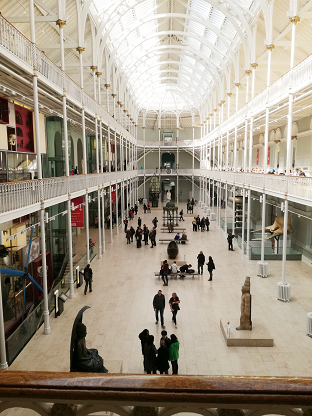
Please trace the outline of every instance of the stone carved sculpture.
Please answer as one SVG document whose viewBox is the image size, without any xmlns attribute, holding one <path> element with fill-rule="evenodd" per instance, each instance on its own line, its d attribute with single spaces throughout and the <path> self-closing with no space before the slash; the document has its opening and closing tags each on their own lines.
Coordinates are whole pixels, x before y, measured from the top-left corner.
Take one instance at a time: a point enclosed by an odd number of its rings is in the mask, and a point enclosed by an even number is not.
<svg viewBox="0 0 312 416">
<path fill-rule="evenodd" d="M 284 217 L 282 216 L 278 216 L 280 217 L 277 217 L 272 225 L 268 226 L 265 227 L 265 232 L 268 232 L 273 233 L 266 239 L 270 239 L 276 236 L 278 236 L 283 235 L 284 225 Z M 293 228 L 290 222 L 290 217 L 288 217 L 287 231 L 287 235 L 293 232 Z M 258 232 L 262 232 L 262 229 L 257 230 L 253 231 L 254 233 Z M 259 238 L 255 240 L 261 240 L 261 238 Z"/>
<path fill-rule="evenodd" d="M 252 330 L 251 311 L 251 304 L 250 283 L 250 277 L 246 277 L 244 284 L 242 287 L 241 308 L 240 326 L 235 329 L 237 330 Z"/>
</svg>

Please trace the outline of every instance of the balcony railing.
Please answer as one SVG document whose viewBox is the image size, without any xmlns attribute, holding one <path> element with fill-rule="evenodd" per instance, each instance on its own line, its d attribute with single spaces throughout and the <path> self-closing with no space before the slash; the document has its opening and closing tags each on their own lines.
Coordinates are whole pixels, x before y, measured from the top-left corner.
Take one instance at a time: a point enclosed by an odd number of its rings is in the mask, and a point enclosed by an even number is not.
<svg viewBox="0 0 312 416">
<path fill-rule="evenodd" d="M 288 199 L 297 202 L 307 204 L 312 204 L 312 178 L 302 177 L 285 176 L 238 172 L 228 172 L 199 169 L 160 169 L 154 169 L 122 171 L 106 173 L 83 175 L 77 175 L 66 177 L 49 178 L 47 179 L 0 184 L 0 219 L 2 214 L 9 213 L 14 219 L 14 212 L 21 209 L 30 208 L 29 213 L 39 209 L 40 202 L 43 201 L 45 207 L 53 205 L 56 203 L 67 201 L 69 193 L 73 197 L 84 195 L 86 191 L 91 192 L 96 190 L 99 186 L 103 187 L 124 180 L 138 176 L 145 175 L 150 176 L 155 174 L 187 176 L 192 177 L 206 176 L 216 180 L 240 187 L 244 187 L 249 188 L 258 192 L 263 192 L 283 198 L 287 195 Z"/>
<path fill-rule="evenodd" d="M 273 414 L 305 416 L 311 414 L 312 390 L 312 379 L 295 377 L 237 377 L 233 376 L 151 375 L 74 373 L 5 371 L 1 373 L 0 386 L 0 412 L 15 407 L 34 409 L 39 415 L 74 415 L 78 414 L 87 415 L 99 412 L 109 412 L 122 416 L 170 416 L 181 412 L 215 416 L 244 416 Z"/>
<path fill-rule="evenodd" d="M 92 98 L 85 92 L 70 78 L 41 51 L 34 45 L 20 32 L 2 16 L 0 14 L 0 46 L 14 55 L 16 63 L 16 57 L 21 60 L 31 74 L 36 66 L 39 78 L 41 77 L 47 81 L 51 87 L 51 84 L 62 96 L 64 88 L 66 91 L 67 98 L 77 105 L 81 106 L 84 104 L 86 111 L 90 113 L 94 118 L 96 114 L 106 123 L 110 123 L 110 127 L 120 133 L 130 141 L 134 142 L 134 137 L 125 129 L 112 117 Z"/>
<path fill-rule="evenodd" d="M 137 171 L 132 171 L 122 171 L 106 173 L 83 175 L 77 175 L 66 177 L 47 178 L 47 179 L 8 183 L 0 184 L 0 219 L 2 214 L 9 213 L 14 219 L 14 211 L 29 208 L 29 213 L 38 210 L 42 200 L 45 207 L 68 200 L 69 193 L 73 197 L 80 196 L 86 194 L 86 189 L 90 192 L 94 191 L 99 187 L 107 187 L 110 183 L 114 184 L 123 180 L 137 176 Z"/>
</svg>

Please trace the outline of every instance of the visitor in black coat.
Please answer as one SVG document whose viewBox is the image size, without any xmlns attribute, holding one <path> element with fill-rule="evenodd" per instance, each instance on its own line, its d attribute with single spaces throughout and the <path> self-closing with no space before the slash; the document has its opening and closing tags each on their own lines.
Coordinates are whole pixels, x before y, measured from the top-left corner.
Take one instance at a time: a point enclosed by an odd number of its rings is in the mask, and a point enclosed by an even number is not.
<svg viewBox="0 0 312 416">
<path fill-rule="evenodd" d="M 207 280 L 211 281 L 212 279 L 212 273 L 215 268 L 215 266 L 213 260 L 211 256 L 209 256 L 209 260 L 208 263 L 206 263 L 208 270 L 210 278 Z"/>
<path fill-rule="evenodd" d="M 160 374 L 164 374 L 162 373 L 168 374 L 168 370 L 170 366 L 169 363 L 169 352 L 168 348 L 167 348 L 164 340 L 160 340 L 160 347 L 157 352 L 156 363 L 156 367 Z"/>
<path fill-rule="evenodd" d="M 151 374 L 152 371 L 154 375 L 157 373 L 156 364 L 156 356 L 157 352 L 156 348 L 154 344 L 154 336 L 152 335 L 148 335 L 143 351 L 144 351 L 144 370 L 148 373 L 146 374 Z"/>
</svg>

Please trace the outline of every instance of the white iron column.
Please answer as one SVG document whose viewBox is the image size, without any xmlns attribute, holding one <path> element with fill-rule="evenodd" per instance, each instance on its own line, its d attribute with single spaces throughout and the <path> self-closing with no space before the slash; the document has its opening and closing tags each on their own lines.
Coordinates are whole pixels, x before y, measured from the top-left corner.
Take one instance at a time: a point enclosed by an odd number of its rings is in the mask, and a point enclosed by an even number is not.
<svg viewBox="0 0 312 416">
<path fill-rule="evenodd" d="M 109 159 L 108 163 L 109 167 L 108 166 L 108 171 L 111 172 L 111 162 L 112 164 L 111 157 L 111 148 L 110 131 L 110 126 L 108 122 L 108 125 L 108 153 Z"/>
<path fill-rule="evenodd" d="M 98 211 L 98 240 L 99 238 L 98 247 L 98 259 L 102 258 L 102 251 L 101 230 L 101 194 L 100 185 L 98 185 L 97 197 Z M 98 140 L 99 140 L 98 133 L 98 120 L 96 116 L 95 121 L 95 130 L 96 150 L 96 171 L 98 175 L 100 171 L 99 145 Z"/>
<path fill-rule="evenodd" d="M 225 186 L 225 199 L 224 197 L 225 203 L 225 231 L 227 234 L 227 204 L 228 186 L 226 181 Z"/>
<path fill-rule="evenodd" d="M 249 174 L 251 174 L 252 168 L 252 163 L 253 141 L 253 124 L 252 105 L 252 101 L 254 97 L 255 83 L 255 71 L 258 65 L 257 63 L 253 63 L 252 65 L 251 63 L 252 71 L 252 77 L 251 96 L 250 121 L 249 144 L 249 153 L 248 168 Z M 246 254 L 249 259 L 250 256 L 250 225 L 251 203 L 251 191 L 249 185 L 248 186 L 248 194 L 247 221 L 247 241 Z"/>
<path fill-rule="evenodd" d="M 293 91 L 292 89 L 293 75 L 294 58 L 295 50 L 296 25 L 300 18 L 296 15 L 297 11 L 297 3 L 294 1 L 292 5 L 293 9 L 291 12 L 292 16 L 289 18 L 292 25 L 291 53 L 290 66 L 290 73 L 289 96 L 287 135 L 286 165 L 286 176 L 289 176 L 290 172 L 291 164 L 291 150 L 292 128 L 293 100 Z M 286 270 L 287 248 L 287 237 L 288 215 L 288 206 L 287 191 L 285 195 L 284 206 L 284 215 L 283 238 L 282 272 L 282 281 L 278 283 L 278 299 L 285 301 L 290 301 L 290 284 L 286 282 Z M 285 285 L 288 288 L 285 291 Z"/>
<path fill-rule="evenodd" d="M 68 178 L 70 176 L 69 163 L 68 140 L 67 117 L 67 104 L 66 91 L 64 82 L 65 72 L 65 65 L 64 42 L 64 32 L 63 28 L 66 22 L 62 20 L 59 20 L 55 23 L 59 26 L 60 40 L 61 69 L 63 72 L 63 96 L 62 100 L 63 118 L 64 138 L 65 156 L 65 173 Z M 67 215 L 67 229 L 68 239 L 69 261 L 70 272 L 69 283 L 70 290 L 69 291 L 69 298 L 74 298 L 73 258 L 72 239 L 71 212 L 71 204 L 70 185 L 68 188 Z M 73 149 L 70 150 L 73 151 Z"/>
<path fill-rule="evenodd" d="M 33 101 L 35 125 L 35 134 L 37 157 L 37 173 L 41 188 L 40 190 L 41 194 L 41 202 L 43 199 L 42 169 L 41 154 L 40 137 L 39 114 L 38 89 L 38 81 L 36 56 L 35 35 L 35 25 L 34 4 L 34 0 L 30 0 L 29 3 L 30 28 L 31 34 L 33 69 Z M 49 320 L 48 294 L 46 264 L 46 250 L 45 227 L 45 211 L 43 201 L 42 204 L 40 214 L 40 222 L 41 244 L 42 260 L 43 282 L 43 289 L 44 309 L 43 313 L 44 319 L 44 334 L 48 334 L 51 332 Z"/>
<path fill-rule="evenodd" d="M 109 198 L 110 216 L 110 241 L 112 244 L 113 240 L 113 230 L 112 232 L 113 227 L 113 223 L 112 200 L 112 185 L 110 181 L 109 190 Z"/>
</svg>

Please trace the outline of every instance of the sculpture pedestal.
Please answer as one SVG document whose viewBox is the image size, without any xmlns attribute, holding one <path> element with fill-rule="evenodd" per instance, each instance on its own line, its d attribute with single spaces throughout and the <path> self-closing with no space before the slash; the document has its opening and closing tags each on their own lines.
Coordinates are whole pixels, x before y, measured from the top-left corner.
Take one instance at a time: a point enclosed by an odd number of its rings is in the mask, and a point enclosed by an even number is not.
<svg viewBox="0 0 312 416">
<path fill-rule="evenodd" d="M 257 263 L 257 276 L 264 277 L 262 278 L 267 278 L 268 276 L 268 263 L 264 261 L 265 262 L 259 261 Z"/>
<path fill-rule="evenodd" d="M 290 301 L 290 297 L 291 287 L 289 283 L 278 282 L 277 287 L 277 299 L 285 302 L 289 302 Z"/>
<path fill-rule="evenodd" d="M 227 346 L 241 347 L 273 347 L 274 341 L 270 334 L 261 320 L 256 320 L 252 319 L 253 327 L 251 331 L 245 330 L 235 330 L 239 325 L 239 316 L 236 320 L 236 318 L 231 320 L 227 319 L 220 319 L 220 326 L 223 337 Z M 229 320 L 231 324 L 230 335 L 228 334 L 227 329 L 227 323 Z"/>
</svg>

